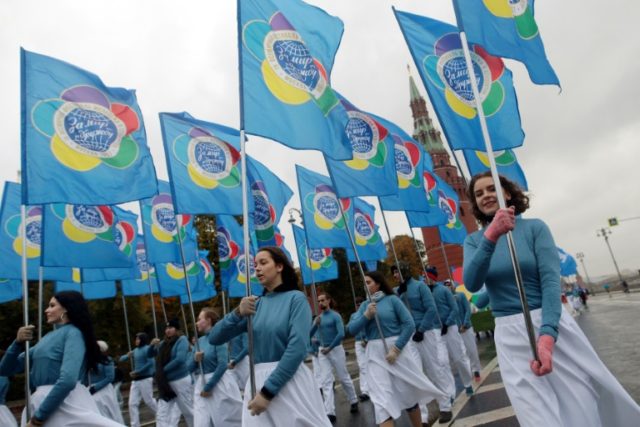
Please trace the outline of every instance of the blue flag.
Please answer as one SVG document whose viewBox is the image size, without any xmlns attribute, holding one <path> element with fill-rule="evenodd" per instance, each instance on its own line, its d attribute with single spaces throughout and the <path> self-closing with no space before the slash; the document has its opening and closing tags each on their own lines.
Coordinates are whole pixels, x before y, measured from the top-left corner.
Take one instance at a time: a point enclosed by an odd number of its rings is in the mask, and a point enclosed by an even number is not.
<svg viewBox="0 0 640 427">
<path fill-rule="evenodd" d="M 363 261 L 365 269 L 365 271 L 376 271 L 377 269 L 377 260 L 372 260 L 370 261 Z"/>
<path fill-rule="evenodd" d="M 447 223 L 438 227 L 441 241 L 445 243 L 457 244 L 462 245 L 467 235 L 467 231 L 465 226 L 460 219 L 460 203 L 457 193 L 447 184 L 443 181 L 440 182 L 438 193 L 438 201 L 440 210 L 447 216 Z"/>
<path fill-rule="evenodd" d="M 247 278 L 245 272 L 245 254 L 243 240 L 243 230 L 234 217 L 225 215 L 216 215 L 216 221 L 220 274 L 222 289 L 228 292 L 228 297 L 242 297 L 246 295 L 246 288 Z M 262 288 L 255 274 L 255 269 L 254 260 L 255 250 L 252 246 L 249 253 L 250 262 L 249 266 L 251 279 L 251 293 L 254 295 L 262 295 Z"/>
<path fill-rule="evenodd" d="M 494 152 L 494 156 L 497 168 L 499 174 L 507 178 L 520 186 L 524 191 L 528 190 L 527 181 L 523 171 L 518 162 L 514 150 L 505 150 L 503 151 Z M 483 151 L 463 150 L 464 156 L 471 176 L 491 170 L 487 153 Z"/>
<path fill-rule="evenodd" d="M 253 219 L 252 225 L 254 230 L 258 247 L 269 246 L 278 246 L 277 237 L 277 226 L 281 219 L 284 208 L 291 198 L 293 194 L 292 190 L 270 170 L 261 163 L 250 157 L 247 156 L 250 186 L 254 204 Z"/>
<path fill-rule="evenodd" d="M 485 150 L 484 142 L 475 105 L 475 101 L 457 28 L 445 23 L 420 16 L 394 10 L 398 21 L 443 130 L 452 149 L 464 149 Z M 523 145 L 524 133 L 521 128 L 519 111 L 511 73 L 500 58 L 489 55 L 480 45 L 473 45 L 470 52 L 477 81 L 481 100 L 493 148 L 498 151 Z"/>
<path fill-rule="evenodd" d="M 66 203 L 96 205 L 121 203 L 151 196 L 157 192 L 155 171 L 152 158 L 147 144 L 144 126 L 134 91 L 105 86 L 97 76 L 68 63 L 21 49 L 22 159 L 23 203 L 30 205 L 49 203 Z"/>
<path fill-rule="evenodd" d="M 363 261 L 381 260 L 387 258 L 387 251 L 383 240 L 379 233 L 378 226 L 374 224 L 375 210 L 373 206 L 361 199 L 355 197 L 354 202 L 354 223 L 353 234 L 359 259 Z M 351 248 L 347 247 L 348 262 L 356 262 L 357 260 Z"/>
<path fill-rule="evenodd" d="M 380 117 L 373 116 L 388 129 L 394 142 L 394 153 L 398 192 L 394 195 L 380 196 L 379 201 L 383 210 L 392 211 L 421 211 L 428 212 L 430 208 L 424 195 L 423 174 L 424 167 L 432 171 L 431 157 L 422 147 L 419 143 L 412 138 L 398 126 Z"/>
<path fill-rule="evenodd" d="M 577 264 L 575 258 L 571 255 L 566 252 L 561 248 L 557 247 L 558 253 L 560 260 L 560 272 L 562 277 L 572 276 L 577 274 Z"/>
<path fill-rule="evenodd" d="M 134 260 L 131 256 L 136 233 L 135 221 L 129 222 L 124 218 L 120 220 L 114 207 L 104 205 L 98 206 L 61 204 L 46 205 L 43 211 L 43 227 L 42 264 L 52 266 L 78 267 L 85 268 L 130 268 L 134 266 Z"/>
<path fill-rule="evenodd" d="M 449 221 L 448 215 L 441 209 L 439 201 L 440 186 L 448 186 L 448 184 L 441 179 L 433 172 L 426 168 L 423 171 L 424 196 L 429 206 L 429 211 L 425 212 L 415 211 L 406 211 L 407 219 L 411 228 L 429 227 L 447 224 Z"/>
<path fill-rule="evenodd" d="M 11 279 L 0 279 L 0 303 L 4 303 L 22 299 L 23 295 L 23 291 L 22 284 L 21 280 Z"/>
<path fill-rule="evenodd" d="M 345 198 L 339 199 L 329 178 L 300 166 L 296 165 L 297 178 L 303 215 L 308 244 L 310 248 L 326 248 L 347 247 L 351 246 L 346 229 L 347 225 L 353 230 L 353 212 L 351 199 Z M 342 216 L 339 203 L 341 204 L 347 221 Z"/>
<path fill-rule="evenodd" d="M 185 269 L 181 263 L 175 263 L 160 263 L 155 265 L 160 294 L 162 298 L 181 296 L 187 294 L 185 275 Z M 189 284 L 192 289 L 200 289 L 204 286 L 203 281 L 204 279 L 201 270 L 199 260 L 195 260 L 187 263 L 186 267 L 186 271 L 189 280 Z"/>
<path fill-rule="evenodd" d="M 139 201 L 142 219 L 147 257 L 150 263 L 181 262 L 180 248 L 178 238 L 182 239 L 186 261 L 194 261 L 197 257 L 197 245 L 193 228 L 193 216 L 186 214 L 176 215 L 168 182 L 158 181 L 159 194 L 153 197 Z"/>
<path fill-rule="evenodd" d="M 171 189 L 177 213 L 198 214 L 242 214 L 242 201 L 240 151 L 240 139 L 238 130 L 196 119 L 186 113 L 160 113 L 160 118 L 167 165 L 171 182 Z"/>
<path fill-rule="evenodd" d="M 330 155 L 325 154 L 325 160 L 337 193 L 341 197 L 349 197 L 373 195 L 384 195 L 397 194 L 398 190 L 393 153 L 394 142 L 387 129 L 370 114 L 361 111 L 344 98 L 340 97 L 341 102 L 347 111 L 349 119 L 347 123 L 346 130 L 352 149 L 352 159 L 345 161 L 332 160 Z"/>
<path fill-rule="evenodd" d="M 217 295 L 214 284 L 214 271 L 207 258 L 208 254 L 208 251 L 199 251 L 200 274 L 201 278 L 197 281 L 195 287 L 190 281 L 191 287 L 191 294 L 192 302 L 201 302 L 212 298 Z M 184 294 L 180 296 L 182 305 L 188 303 L 188 296 Z"/>
<path fill-rule="evenodd" d="M 294 149 L 316 149 L 337 160 L 351 160 L 351 146 L 345 131 L 348 119 L 347 114 L 329 83 L 334 57 L 342 37 L 343 25 L 339 19 L 326 14 L 323 10 L 300 1 L 282 0 L 240 0 L 239 5 L 240 34 L 241 98 L 245 130 L 249 133 L 273 139 Z"/>
<path fill-rule="evenodd" d="M 132 296 L 149 294 L 149 283 L 151 283 L 151 291 L 157 294 L 159 290 L 154 266 L 148 262 L 144 243 L 143 236 L 139 235 L 138 234 L 135 252 L 137 274 L 135 279 L 121 280 L 122 290 L 125 296 Z"/>
<path fill-rule="evenodd" d="M 289 260 L 289 261 L 293 262 L 293 259 L 290 253 L 285 246 L 285 238 L 280 231 L 278 227 L 275 228 L 276 242 L 276 246 L 280 248 L 285 254 Z"/>
<path fill-rule="evenodd" d="M 522 62 L 527 68 L 531 81 L 537 84 L 548 84 L 559 85 L 559 80 L 546 56 L 543 43 L 534 16 L 534 0 L 500 1 L 454 0 L 459 23 L 465 32 L 469 42 L 479 44 L 486 48 L 492 55 L 509 58 Z"/>
<path fill-rule="evenodd" d="M 292 225 L 295 243 L 303 281 L 306 286 L 312 284 L 312 270 L 313 272 L 313 279 L 316 283 L 336 279 L 338 276 L 338 268 L 337 263 L 332 254 L 332 249 L 328 248 L 318 249 L 308 249 L 306 242 L 306 238 L 304 229 L 293 224 Z M 307 257 L 307 249 L 309 252 L 309 257 Z"/>
<path fill-rule="evenodd" d="M 21 261 L 23 241 L 22 236 L 21 201 L 21 188 L 20 184 L 5 182 L 2 198 L 2 205 L 0 213 L 0 277 L 12 279 L 22 279 Z M 32 280 L 38 280 L 41 257 L 42 231 L 42 206 L 27 206 L 26 210 L 27 262 L 27 279 Z M 71 280 L 72 272 L 70 268 L 64 267 L 43 267 L 43 280 Z"/>
<path fill-rule="evenodd" d="M 116 286 L 114 281 L 113 281 L 82 283 L 70 282 L 57 281 L 55 285 L 55 292 L 68 291 L 74 291 L 81 292 L 86 300 L 92 300 L 112 298 L 115 298 L 117 291 Z"/>
</svg>

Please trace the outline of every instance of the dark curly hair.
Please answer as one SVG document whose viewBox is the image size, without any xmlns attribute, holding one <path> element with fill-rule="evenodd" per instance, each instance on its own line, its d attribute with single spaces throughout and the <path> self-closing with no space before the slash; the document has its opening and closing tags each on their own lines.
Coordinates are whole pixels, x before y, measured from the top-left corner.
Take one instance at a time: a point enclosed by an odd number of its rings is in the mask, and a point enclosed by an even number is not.
<svg viewBox="0 0 640 427">
<path fill-rule="evenodd" d="M 276 265 L 282 265 L 283 269 L 281 273 L 282 280 L 282 284 L 276 288 L 276 292 L 284 292 L 292 290 L 300 290 L 298 283 L 298 277 L 289 259 L 283 250 L 275 246 L 267 246 L 259 249 L 259 252 L 268 252 Z"/>
<path fill-rule="evenodd" d="M 81 331 L 84 341 L 86 350 L 85 358 L 88 370 L 96 370 L 98 363 L 102 363 L 105 359 L 100 350 L 96 338 L 87 303 L 81 293 L 76 291 L 61 291 L 52 296 L 57 300 L 60 305 L 66 309 L 66 314 L 70 323 Z"/>
<path fill-rule="evenodd" d="M 513 206 L 515 207 L 515 214 L 518 215 L 526 211 L 529 207 L 529 198 L 518 185 L 501 175 L 499 177 L 501 185 L 504 191 L 509 193 L 511 197 L 506 203 L 508 207 Z M 477 204 L 474 189 L 476 183 L 479 179 L 492 176 L 490 171 L 486 171 L 472 177 L 467 190 L 467 194 L 471 204 L 474 217 L 480 222 L 482 226 L 485 226 L 491 222 L 494 217 L 486 215 L 481 212 Z"/>
<path fill-rule="evenodd" d="M 390 295 L 394 294 L 392 289 L 386 280 L 383 274 L 379 271 L 369 271 L 364 274 L 369 277 L 380 286 L 380 290 L 384 292 L 386 295 Z"/>
</svg>

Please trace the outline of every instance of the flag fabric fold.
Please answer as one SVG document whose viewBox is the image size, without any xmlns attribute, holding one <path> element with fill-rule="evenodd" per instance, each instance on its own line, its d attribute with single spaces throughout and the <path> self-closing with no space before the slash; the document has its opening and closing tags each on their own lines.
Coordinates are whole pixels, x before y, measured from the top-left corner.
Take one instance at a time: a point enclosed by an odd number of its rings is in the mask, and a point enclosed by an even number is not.
<svg viewBox="0 0 640 427">
<path fill-rule="evenodd" d="M 55 292 L 68 291 L 74 291 L 81 292 L 86 300 L 91 300 L 114 298 L 117 294 L 116 283 L 112 281 L 82 283 L 57 281 L 55 285 Z"/>
<path fill-rule="evenodd" d="M 23 296 L 23 291 L 22 284 L 21 280 L 13 279 L 0 279 L 0 303 L 4 303 L 19 300 L 21 300 Z"/>
<path fill-rule="evenodd" d="M 503 151 L 494 152 L 494 156 L 497 168 L 499 174 L 518 184 L 524 191 L 528 190 L 528 186 L 526 178 L 522 169 L 517 160 L 514 150 L 505 150 Z M 491 170 L 487 153 L 483 151 L 467 150 L 462 150 L 471 176 Z"/>
<path fill-rule="evenodd" d="M 337 261 L 334 259 L 331 248 L 315 249 L 308 249 L 304 229 L 296 225 L 292 224 L 293 233 L 303 282 L 306 285 L 310 285 L 314 281 L 316 283 L 336 279 L 338 276 L 338 270 Z M 307 256 L 307 249 L 309 252 L 309 256 Z M 313 281 L 312 278 L 312 270 L 313 272 Z"/>
<path fill-rule="evenodd" d="M 447 224 L 449 221 L 447 214 L 441 209 L 439 201 L 440 187 L 449 185 L 433 172 L 425 168 L 422 175 L 424 192 L 422 197 L 426 200 L 429 206 L 429 211 L 406 211 L 406 216 L 411 228 L 429 227 Z"/>
</svg>

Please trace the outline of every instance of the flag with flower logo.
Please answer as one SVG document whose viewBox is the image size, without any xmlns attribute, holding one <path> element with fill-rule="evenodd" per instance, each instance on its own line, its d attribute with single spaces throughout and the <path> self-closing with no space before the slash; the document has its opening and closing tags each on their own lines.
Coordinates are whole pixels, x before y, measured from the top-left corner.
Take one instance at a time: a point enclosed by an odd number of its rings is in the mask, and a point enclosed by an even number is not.
<svg viewBox="0 0 640 427">
<path fill-rule="evenodd" d="M 185 261 L 194 261 L 197 257 L 197 246 L 192 215 L 184 214 L 176 214 L 169 184 L 165 181 L 158 181 L 159 193 L 154 197 L 141 200 L 140 205 L 148 262 L 155 263 L 178 262 L 182 261 L 180 250 L 179 239 L 181 239 L 184 250 Z"/>
<path fill-rule="evenodd" d="M 157 192 L 155 170 L 148 146 L 141 112 L 137 104 L 135 92 L 127 89 L 106 87 L 96 75 L 62 61 L 21 49 L 22 161 L 23 203 L 30 205 L 49 203 L 68 203 L 94 205 L 123 203 L 151 196 Z"/>
<path fill-rule="evenodd" d="M 341 197 L 349 197 L 373 195 L 384 195 L 397 194 L 398 190 L 393 153 L 394 142 L 386 128 L 370 114 L 360 110 L 340 95 L 340 100 L 347 112 L 349 119 L 346 126 L 346 132 L 351 144 L 353 159 L 345 161 L 332 160 L 330 155 L 325 154 L 325 160 L 337 193 Z"/>
<path fill-rule="evenodd" d="M 379 196 L 381 209 L 389 211 L 429 211 L 429 206 L 424 196 L 423 169 L 432 170 L 432 163 L 430 155 L 424 150 L 422 146 L 397 125 L 378 116 L 373 116 L 388 129 L 394 142 L 394 152 L 395 168 L 397 176 L 397 194 L 383 196 Z"/>
<path fill-rule="evenodd" d="M 557 249 L 560 261 L 560 274 L 564 277 L 568 277 L 577 275 L 577 264 L 575 258 L 571 255 L 562 249 L 557 246 Z"/>
<path fill-rule="evenodd" d="M 499 174 L 519 185 L 521 189 L 528 190 L 528 186 L 526 178 L 522 169 L 517 160 L 514 150 L 504 150 L 502 151 L 494 152 L 494 156 L 497 168 Z M 463 150 L 464 156 L 471 176 L 491 170 L 488 156 L 485 151 Z"/>
<path fill-rule="evenodd" d="M 559 80 L 547 58 L 544 47 L 537 24 L 534 18 L 534 0 L 482 0 L 454 0 L 459 24 L 465 32 L 470 43 L 477 43 L 484 47 L 493 55 L 509 58 L 522 62 L 526 67 L 532 82 L 539 84 L 546 84 L 559 85 Z"/>
<path fill-rule="evenodd" d="M 440 194 L 443 193 L 443 188 L 450 188 L 448 184 L 433 172 L 425 168 L 423 171 L 423 178 L 424 192 L 423 196 L 429 205 L 429 211 L 425 212 L 415 211 L 406 211 L 406 216 L 411 228 L 429 227 L 447 224 L 450 222 L 449 216 L 442 208 L 440 204 Z"/>
<path fill-rule="evenodd" d="M 149 285 L 151 285 L 151 290 L 154 294 L 159 292 L 156 274 L 154 265 L 148 262 L 144 243 L 144 239 L 142 235 L 137 235 L 135 254 L 137 275 L 135 279 L 132 278 L 121 281 L 122 289 L 125 296 L 132 296 L 149 294 Z"/>
<path fill-rule="evenodd" d="M 82 283 L 57 281 L 55 284 L 55 293 L 63 291 L 74 291 L 81 292 L 86 300 L 91 300 L 114 298 L 117 294 L 117 289 L 114 281 L 94 282 Z"/>
<path fill-rule="evenodd" d="M 5 182 L 2 198 L 2 205 L 0 209 L 0 277 L 12 279 L 22 279 L 21 267 L 23 246 L 23 238 L 21 210 L 21 184 Z M 41 261 L 42 230 L 42 206 L 26 206 L 26 229 L 27 279 L 32 280 L 38 280 Z M 64 267 L 43 267 L 43 280 L 71 280 L 72 272 L 70 268 Z"/>
<path fill-rule="evenodd" d="M 171 183 L 171 189 L 177 213 L 192 214 L 242 214 L 242 196 L 240 150 L 240 136 L 237 130 L 221 125 L 196 119 L 184 111 L 183 113 L 160 113 L 160 120 L 167 164 Z M 248 210 L 252 211 L 252 204 Z"/>
<path fill-rule="evenodd" d="M 104 205 L 95 206 L 87 205 L 51 204 L 45 206 L 43 210 L 43 227 L 42 264 L 49 266 L 57 266 L 91 268 L 131 268 L 136 264 L 133 255 L 133 246 L 137 230 L 135 217 L 132 213 L 134 220 L 128 220 L 121 211 L 122 218 L 118 216 L 118 208 Z"/>
<path fill-rule="evenodd" d="M 242 125 L 248 133 L 269 138 L 295 149 L 317 149 L 334 159 L 351 160 L 351 147 L 345 129 L 348 119 L 347 113 L 329 83 L 334 57 L 342 37 L 343 23 L 337 18 L 329 15 L 321 9 L 297 0 L 240 0 L 238 13 L 239 27 Z"/>
<path fill-rule="evenodd" d="M 292 190 L 276 175 L 264 165 L 251 157 L 247 157 L 250 187 L 254 205 L 252 227 L 255 232 L 256 242 L 258 247 L 269 246 L 278 246 L 278 241 L 277 226 L 281 219 L 284 208 L 293 195 Z"/>
<path fill-rule="evenodd" d="M 376 271 L 377 269 L 377 260 L 373 260 L 369 261 L 363 261 L 365 271 Z"/>
<path fill-rule="evenodd" d="M 296 164 L 296 171 L 305 228 L 308 243 L 310 248 L 328 248 L 347 247 L 351 246 L 346 227 L 353 229 L 353 215 L 352 200 L 348 198 L 338 198 L 329 178 L 300 166 Z M 341 208 L 344 213 L 344 218 L 341 212 Z"/>
<path fill-rule="evenodd" d="M 192 302 L 201 302 L 212 298 L 217 295 L 217 294 L 214 284 L 214 271 L 207 257 L 209 252 L 205 250 L 200 250 L 199 255 L 200 270 L 201 280 L 197 281 L 195 286 L 191 284 L 191 298 Z M 184 294 L 180 296 L 181 304 L 186 304 L 189 302 L 188 295 Z"/>
<path fill-rule="evenodd" d="M 15 279 L 0 279 L 0 303 L 4 303 L 19 300 L 21 300 L 23 295 L 22 281 Z"/>
<path fill-rule="evenodd" d="M 276 245 L 279 248 L 283 251 L 289 260 L 293 263 L 293 259 L 290 252 L 288 250 L 285 245 L 285 238 L 284 236 L 279 229 L 279 227 L 275 227 Z"/>
<path fill-rule="evenodd" d="M 168 263 L 157 263 L 155 267 L 160 294 L 162 298 L 175 297 L 187 294 L 186 281 L 188 277 L 190 289 L 201 289 L 204 285 L 203 283 L 204 279 L 202 274 L 199 260 L 196 259 L 185 264 L 172 262 Z"/>
<path fill-rule="evenodd" d="M 306 237 L 304 229 L 296 225 L 292 224 L 294 239 L 304 285 L 309 285 L 313 282 L 317 283 L 335 279 L 338 277 L 338 268 L 337 263 L 333 256 L 331 248 L 315 249 L 309 249 L 307 246 Z"/>
<path fill-rule="evenodd" d="M 447 184 L 443 181 L 440 181 L 437 195 L 439 209 L 447 216 L 447 223 L 438 226 L 441 241 L 444 243 L 457 244 L 463 244 L 467 235 L 467 231 L 465 226 L 460 219 L 460 203 L 457 193 Z"/>
<path fill-rule="evenodd" d="M 358 254 L 358 258 L 362 261 L 381 260 L 387 258 L 387 251 L 383 240 L 379 233 L 379 227 L 374 223 L 375 213 L 375 208 L 365 201 L 359 198 L 354 198 L 354 225 L 352 232 L 355 240 L 355 244 Z M 356 262 L 357 260 L 350 246 L 347 249 L 347 257 L 349 262 Z"/>
<path fill-rule="evenodd" d="M 441 125 L 452 149 L 464 149 L 485 150 L 484 141 L 477 112 L 476 105 L 458 30 L 455 26 L 428 18 L 394 10 L 395 14 Z M 479 94 L 493 148 L 499 150 L 521 146 L 524 140 L 524 133 L 521 128 L 519 111 L 511 73 L 505 66 L 501 58 L 490 55 L 479 45 L 472 45 L 470 53 L 478 86 Z"/>
<path fill-rule="evenodd" d="M 229 297 L 241 297 L 246 296 L 246 285 L 247 281 L 246 272 L 246 260 L 243 239 L 243 229 L 233 216 L 223 215 L 216 215 L 216 235 L 218 246 L 220 277 L 223 290 L 227 292 Z M 251 293 L 254 295 L 262 295 L 262 289 L 255 274 L 255 267 L 254 258 L 256 251 L 256 247 L 255 242 L 252 242 L 249 252 L 249 268 L 251 279 Z"/>
</svg>

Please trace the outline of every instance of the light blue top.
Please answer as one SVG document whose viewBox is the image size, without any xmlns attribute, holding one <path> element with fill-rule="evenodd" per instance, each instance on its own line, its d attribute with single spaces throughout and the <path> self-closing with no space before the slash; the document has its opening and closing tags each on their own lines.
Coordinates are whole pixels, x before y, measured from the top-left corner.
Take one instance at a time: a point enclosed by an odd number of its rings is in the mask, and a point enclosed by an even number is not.
<svg viewBox="0 0 640 427">
<path fill-rule="evenodd" d="M 6 395 L 8 391 L 9 387 L 9 382 L 8 378 L 4 376 L 0 376 L 0 405 L 5 405 L 6 401 Z"/>
<path fill-rule="evenodd" d="M 376 303 L 377 315 L 380 322 L 383 335 L 386 337 L 398 336 L 395 346 L 402 350 L 415 330 L 415 324 L 406 307 L 396 295 L 385 295 Z M 375 319 L 368 320 L 363 314 L 371 301 L 364 301 L 347 326 L 349 333 L 355 335 L 362 330 L 364 330 L 368 341 L 380 338 Z"/>
<path fill-rule="evenodd" d="M 185 377 L 189 375 L 187 363 L 189 350 L 189 344 L 186 336 L 182 335 L 178 339 L 173 346 L 171 350 L 171 359 L 163 368 L 167 381 L 174 381 Z M 165 341 L 163 339 L 157 346 L 149 346 L 147 353 L 148 357 L 155 357 L 160 352 L 163 345 L 165 345 Z"/>
<path fill-rule="evenodd" d="M 198 339 L 198 343 L 199 351 L 204 352 L 202 363 L 204 374 L 214 373 L 202 389 L 208 393 L 215 387 L 227 369 L 228 351 L 226 345 L 219 345 L 215 346 L 210 344 L 207 334 Z M 188 363 L 188 370 L 196 374 L 200 374 L 199 364 L 193 359 L 196 349 L 194 348 Z"/>
<path fill-rule="evenodd" d="M 148 356 L 149 348 L 148 344 L 143 346 L 132 349 L 134 365 L 134 371 L 137 375 L 134 381 L 145 379 L 153 376 L 155 371 L 155 362 L 154 358 Z M 129 360 L 127 353 L 119 358 L 119 362 L 124 362 Z"/>
<path fill-rule="evenodd" d="M 484 291 L 481 292 L 473 294 L 477 296 L 477 298 L 474 304 L 478 309 L 482 309 L 488 306 L 490 302 L 488 294 L 488 292 Z"/>
<path fill-rule="evenodd" d="M 320 315 L 320 325 L 313 324 L 310 334 L 313 336 L 318 328 L 320 332 L 320 344 L 322 347 L 332 349 L 341 344 L 345 334 L 344 329 L 344 325 L 341 316 L 335 311 L 331 309 L 323 311 Z"/>
<path fill-rule="evenodd" d="M 459 320 L 458 325 L 459 327 L 463 326 L 467 329 L 471 327 L 471 323 L 470 319 L 471 313 L 471 308 L 468 300 L 463 293 L 455 293 L 454 295 L 458 308 L 458 318 Z"/>
<path fill-rule="evenodd" d="M 288 291 L 286 292 L 271 292 L 259 298 L 256 307 L 256 312 L 253 316 L 254 357 L 256 363 L 278 362 L 277 366 L 264 383 L 264 387 L 273 395 L 277 395 L 280 390 L 293 376 L 306 357 L 311 325 L 311 311 L 305 295 L 299 291 Z M 238 316 L 234 310 L 216 324 L 209 334 L 209 342 L 217 346 L 227 342 L 233 337 L 247 331 L 247 318 Z"/>
<path fill-rule="evenodd" d="M 101 390 L 109 384 L 112 383 L 115 378 L 115 368 L 113 360 L 109 356 L 106 363 L 98 363 L 97 372 L 93 370 L 89 372 L 90 382 L 90 386 L 93 387 L 96 392 Z"/>
<path fill-rule="evenodd" d="M 355 337 L 355 341 L 362 341 L 366 340 L 366 333 L 365 328 L 362 329 L 356 333 Z M 358 312 L 355 312 L 350 315 L 349 323 L 351 323 L 353 319 L 354 319 Z"/>
<path fill-rule="evenodd" d="M 512 234 L 514 239 L 528 304 L 531 310 L 542 308 L 542 323 L 539 334 L 557 338 L 559 320 L 561 312 L 560 262 L 554 240 L 547 225 L 539 219 L 523 219 L 518 216 Z M 522 309 L 509 253 L 506 236 L 501 236 L 495 244 L 484 237 L 484 229 L 467 236 L 464 245 L 464 284 L 470 292 L 478 291 L 485 283 L 494 316 L 499 317 L 522 313 Z"/>
<path fill-rule="evenodd" d="M 65 324 L 48 333 L 35 345 L 30 350 L 30 360 L 31 364 L 30 381 L 31 390 L 47 384 L 54 386 L 33 415 L 38 419 L 44 421 L 55 411 L 85 374 L 85 356 L 86 350 L 84 341 L 81 331 L 71 324 Z M 0 376 L 11 376 L 24 370 L 24 346 L 14 341 L 7 350 L 0 364 Z"/>
<path fill-rule="evenodd" d="M 248 355 L 248 337 L 247 333 L 243 333 L 231 339 L 230 344 L 230 354 L 229 358 L 236 366 L 243 359 Z"/>
<path fill-rule="evenodd" d="M 415 323 L 418 331 L 423 332 L 433 329 L 440 329 L 441 325 L 440 320 L 436 311 L 436 305 L 432 294 L 428 286 L 424 282 L 420 282 L 411 277 L 407 284 L 407 290 L 403 294 L 399 295 L 400 299 L 405 303 L 409 302 L 410 312 L 413 317 Z M 399 292 L 400 287 L 396 288 Z"/>
<path fill-rule="evenodd" d="M 458 324 L 458 307 L 454 297 L 450 290 L 443 286 L 441 282 L 436 282 L 431 289 L 440 318 L 443 324 L 449 326 Z"/>
</svg>

